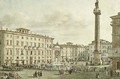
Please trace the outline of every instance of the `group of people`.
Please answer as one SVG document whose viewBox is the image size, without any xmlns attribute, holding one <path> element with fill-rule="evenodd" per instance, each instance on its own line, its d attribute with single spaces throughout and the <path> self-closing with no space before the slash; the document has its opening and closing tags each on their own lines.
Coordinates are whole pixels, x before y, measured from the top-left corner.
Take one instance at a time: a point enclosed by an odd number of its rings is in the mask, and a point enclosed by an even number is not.
<svg viewBox="0 0 120 79">
<path fill-rule="evenodd" d="M 60 72 L 59 73 L 60 75 L 65 74 L 66 71 L 62 69 L 58 71 Z M 69 74 L 72 74 L 73 73 L 73 69 L 71 69 L 67 70 L 68 75 Z"/>
<path fill-rule="evenodd" d="M 19 74 L 14 72 L 10 72 L 8 73 L 3 73 L 3 75 L 0 79 L 20 79 L 22 78 L 18 75 Z"/>
<path fill-rule="evenodd" d="M 33 77 L 42 77 L 42 71 L 35 71 L 35 74 L 34 72 Z"/>
</svg>

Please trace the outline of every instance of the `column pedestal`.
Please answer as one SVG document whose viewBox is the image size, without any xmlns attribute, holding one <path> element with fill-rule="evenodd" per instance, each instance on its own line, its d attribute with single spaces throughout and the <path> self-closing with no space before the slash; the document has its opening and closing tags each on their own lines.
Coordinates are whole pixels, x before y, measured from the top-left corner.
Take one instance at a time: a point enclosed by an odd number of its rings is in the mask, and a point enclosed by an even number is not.
<svg viewBox="0 0 120 79">
<path fill-rule="evenodd" d="M 101 55 L 102 54 L 97 51 L 92 52 L 94 53 L 93 65 L 102 65 Z"/>
</svg>

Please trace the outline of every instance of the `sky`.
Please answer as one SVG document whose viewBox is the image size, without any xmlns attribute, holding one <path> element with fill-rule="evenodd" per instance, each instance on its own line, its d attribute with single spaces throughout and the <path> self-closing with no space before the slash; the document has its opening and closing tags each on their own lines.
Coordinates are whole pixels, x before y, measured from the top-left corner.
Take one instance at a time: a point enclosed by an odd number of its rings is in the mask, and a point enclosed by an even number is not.
<svg viewBox="0 0 120 79">
<path fill-rule="evenodd" d="M 95 27 L 94 21 L 95 15 L 94 17 L 93 10 L 95 6 L 95 1 L 97 0 L 0 0 L 0 27 L 5 28 L 13 29 L 20 28 L 26 28 L 30 29 L 34 33 L 45 35 L 47 35 L 54 38 L 54 43 L 58 41 L 60 43 L 72 42 L 75 44 L 82 44 L 86 45 L 90 43 L 94 40 L 94 25 Z M 99 0 L 100 10 L 101 8 L 100 23 L 100 38 L 111 42 L 112 40 L 112 27 L 110 26 L 111 20 L 110 16 L 117 15 L 120 10 L 120 4 L 119 6 L 120 0 Z"/>
</svg>

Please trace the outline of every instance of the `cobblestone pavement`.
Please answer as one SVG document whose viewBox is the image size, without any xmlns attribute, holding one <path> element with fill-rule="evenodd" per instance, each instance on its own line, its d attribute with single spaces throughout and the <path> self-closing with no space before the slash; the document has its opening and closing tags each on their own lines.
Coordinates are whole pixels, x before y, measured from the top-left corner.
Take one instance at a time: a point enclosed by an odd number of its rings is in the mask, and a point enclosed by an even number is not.
<svg viewBox="0 0 120 79">
<path fill-rule="evenodd" d="M 57 75 L 60 73 L 57 71 L 42 71 L 43 72 L 43 76 L 39 78 L 34 78 L 33 75 L 35 71 L 39 71 L 41 70 L 33 70 L 31 69 L 27 70 L 29 69 L 25 69 L 23 71 L 19 71 L 15 72 L 18 73 L 22 78 L 23 79 L 97 79 L 96 76 L 96 72 L 83 72 L 68 74 L 69 73 L 62 75 Z M 107 76 L 105 72 L 100 72 L 99 75 L 100 73 L 100 78 L 98 79 L 120 79 L 120 75 L 119 77 L 113 77 L 111 78 L 108 74 Z"/>
<path fill-rule="evenodd" d="M 107 76 L 105 72 L 100 72 L 100 78 L 96 78 L 96 72 L 81 72 L 79 73 L 74 73 L 60 76 L 58 79 L 120 79 L 120 76 L 116 77 L 110 77 L 108 74 Z"/>
<path fill-rule="evenodd" d="M 25 69 L 22 71 L 13 71 L 19 74 L 22 78 L 23 79 L 54 79 L 58 77 L 59 77 L 58 72 L 59 71 L 42 71 L 43 75 L 42 77 L 38 78 L 34 78 L 33 75 L 35 71 L 41 71 L 39 70 L 33 70 L 31 69 L 27 70 L 29 69 Z M 5 71 L 3 72 L 7 72 L 9 71 Z"/>
</svg>

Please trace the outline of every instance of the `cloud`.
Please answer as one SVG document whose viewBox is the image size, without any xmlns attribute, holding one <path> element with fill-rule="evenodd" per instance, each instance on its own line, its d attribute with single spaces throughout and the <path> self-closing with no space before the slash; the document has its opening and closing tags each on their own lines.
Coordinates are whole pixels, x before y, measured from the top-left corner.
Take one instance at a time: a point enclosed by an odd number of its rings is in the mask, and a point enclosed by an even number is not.
<svg viewBox="0 0 120 79">
<path fill-rule="evenodd" d="M 62 42 L 73 41 L 73 42 L 76 41 L 76 43 L 81 42 L 81 40 L 84 44 L 87 40 L 89 43 L 89 41 L 94 38 L 90 38 L 93 37 L 93 33 L 94 29 L 91 29 L 91 25 L 92 27 L 94 26 L 90 23 L 87 23 L 85 20 L 76 18 L 71 14 L 69 12 L 59 11 L 55 11 L 50 14 L 43 14 L 43 17 L 39 18 L 39 20 L 37 19 L 38 20 L 31 18 L 31 17 L 24 14 L 20 12 L 12 13 L 8 13 L 3 16 L 0 20 L 0 25 L 1 27 L 18 28 L 20 27 L 27 28 L 36 33 L 37 33 L 50 36 L 55 38 L 55 40 L 60 41 L 62 44 Z M 87 35 L 89 36 L 86 36 Z"/>
<path fill-rule="evenodd" d="M 43 20 L 41 20 L 43 21 L 36 23 L 40 25 L 36 25 L 39 27 L 48 28 L 49 26 L 49 30 L 51 30 L 61 32 L 61 35 L 63 33 L 72 32 L 76 30 L 74 29 L 78 30 L 76 29 L 82 28 L 80 30 L 84 29 L 84 27 L 85 29 L 87 25 L 84 21 L 80 20 L 77 20 L 69 13 L 57 11 L 53 12 L 54 13 L 44 15 Z M 36 24 L 35 21 L 34 23 Z"/>
<path fill-rule="evenodd" d="M 0 26 L 3 27 L 7 27 L 11 28 L 18 27 L 24 27 L 29 25 L 29 17 L 20 12 L 16 12 L 18 13 L 8 13 L 3 16 L 0 21 Z"/>
</svg>

